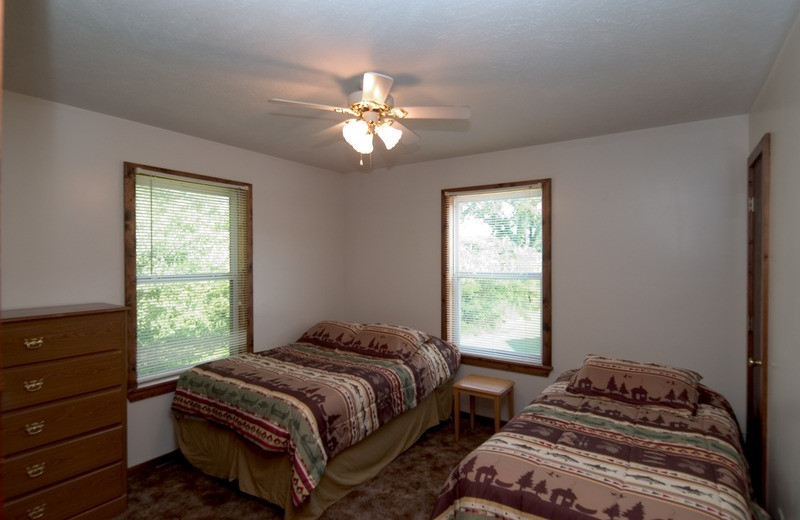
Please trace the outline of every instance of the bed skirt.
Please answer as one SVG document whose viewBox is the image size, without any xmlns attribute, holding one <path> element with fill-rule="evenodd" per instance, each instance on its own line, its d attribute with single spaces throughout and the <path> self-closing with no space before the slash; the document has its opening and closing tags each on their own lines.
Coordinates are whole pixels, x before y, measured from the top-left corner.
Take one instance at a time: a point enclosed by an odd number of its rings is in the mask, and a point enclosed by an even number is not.
<svg viewBox="0 0 800 520">
<path fill-rule="evenodd" d="M 190 463 L 207 474 L 232 481 L 237 480 L 241 491 L 264 499 L 284 509 L 284 520 L 305 520 L 318 518 L 324 510 L 358 486 L 371 478 L 404 451 L 411 447 L 427 429 L 449 418 L 452 410 L 452 379 L 437 389 L 415 407 L 392 420 L 357 444 L 343 451 L 328 463 L 324 475 L 307 500 L 299 506 L 293 506 L 290 492 L 291 466 L 285 454 L 268 452 L 239 436 L 229 429 L 193 416 L 174 414 L 177 439 L 180 450 Z"/>
</svg>

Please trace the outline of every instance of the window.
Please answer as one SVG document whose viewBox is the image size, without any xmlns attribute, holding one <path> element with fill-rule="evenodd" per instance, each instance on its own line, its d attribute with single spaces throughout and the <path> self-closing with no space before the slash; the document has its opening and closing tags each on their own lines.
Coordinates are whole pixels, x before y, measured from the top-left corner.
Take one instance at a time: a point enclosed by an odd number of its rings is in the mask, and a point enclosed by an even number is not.
<svg viewBox="0 0 800 520">
<path fill-rule="evenodd" d="M 126 304 L 130 307 L 128 325 L 128 377 L 129 399 L 134 400 L 173 391 L 178 373 L 195 364 L 252 350 L 252 233 L 251 188 L 248 184 L 129 163 L 125 163 L 125 282 Z"/>
<path fill-rule="evenodd" d="M 513 371 L 546 375 L 551 372 L 550 220 L 550 179 L 442 190 L 443 234 L 442 238 L 443 328 L 442 334 L 461 348 L 464 363 Z"/>
</svg>

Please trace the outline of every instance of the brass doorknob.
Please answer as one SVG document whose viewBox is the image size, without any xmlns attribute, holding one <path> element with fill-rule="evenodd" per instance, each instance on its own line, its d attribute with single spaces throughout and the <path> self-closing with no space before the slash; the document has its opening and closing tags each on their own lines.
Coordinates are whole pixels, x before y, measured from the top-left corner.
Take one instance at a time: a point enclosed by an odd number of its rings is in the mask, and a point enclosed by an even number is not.
<svg viewBox="0 0 800 520">
<path fill-rule="evenodd" d="M 752 358 L 749 358 L 748 361 L 748 366 L 751 367 L 758 366 L 762 366 L 763 362 L 760 360 L 756 360 Z"/>
</svg>

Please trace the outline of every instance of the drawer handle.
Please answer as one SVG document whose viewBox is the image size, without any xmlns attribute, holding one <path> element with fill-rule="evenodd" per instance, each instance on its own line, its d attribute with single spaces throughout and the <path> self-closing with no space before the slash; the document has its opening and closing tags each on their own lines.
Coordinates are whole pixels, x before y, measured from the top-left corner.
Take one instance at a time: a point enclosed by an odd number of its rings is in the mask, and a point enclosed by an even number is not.
<svg viewBox="0 0 800 520">
<path fill-rule="evenodd" d="M 40 379 L 36 380 L 25 381 L 23 384 L 25 389 L 29 392 L 34 392 L 39 390 L 43 387 L 44 383 L 44 379 Z"/>
<path fill-rule="evenodd" d="M 27 517 L 32 520 L 36 520 L 41 518 L 44 516 L 46 504 L 44 503 L 27 510 Z"/>
<path fill-rule="evenodd" d="M 34 350 L 39 348 L 43 346 L 44 342 L 44 337 L 40 337 L 36 338 L 28 338 L 23 340 L 25 347 L 30 350 Z"/>
<path fill-rule="evenodd" d="M 44 430 L 45 422 L 43 421 L 39 421 L 37 422 L 29 423 L 25 425 L 26 432 L 30 435 L 35 435 L 40 433 Z"/>
<path fill-rule="evenodd" d="M 31 478 L 35 478 L 40 476 L 44 473 L 45 469 L 45 462 L 26 467 L 26 471 L 27 475 Z"/>
</svg>

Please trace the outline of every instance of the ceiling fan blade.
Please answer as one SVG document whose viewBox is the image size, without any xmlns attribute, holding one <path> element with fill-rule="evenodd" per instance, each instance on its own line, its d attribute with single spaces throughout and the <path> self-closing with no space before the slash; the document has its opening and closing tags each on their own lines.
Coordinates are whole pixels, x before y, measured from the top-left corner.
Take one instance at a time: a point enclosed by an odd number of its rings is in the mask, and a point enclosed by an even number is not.
<svg viewBox="0 0 800 520">
<path fill-rule="evenodd" d="M 409 107 L 395 108 L 394 111 L 402 111 L 406 113 L 404 117 L 398 114 L 392 114 L 396 117 L 401 117 L 405 119 L 469 119 L 471 112 L 469 106 L 445 106 L 421 107 Z"/>
<path fill-rule="evenodd" d="M 385 102 L 393 83 L 393 78 L 388 76 L 372 72 L 368 72 L 363 75 L 362 97 L 362 101 L 370 101 L 381 104 Z"/>
<path fill-rule="evenodd" d="M 337 136 L 342 139 L 342 129 L 347 121 L 343 121 L 320 131 L 315 133 L 311 135 L 312 139 L 318 140 L 321 139 L 326 139 Z"/>
<path fill-rule="evenodd" d="M 318 110 L 329 111 L 346 114 L 358 115 L 348 108 L 342 107 L 338 107 L 327 105 L 297 101 L 273 98 L 268 101 L 269 102 L 294 106 Z"/>
<path fill-rule="evenodd" d="M 310 145 L 315 147 L 334 146 L 341 142 L 345 142 L 343 137 L 342 130 L 347 121 L 342 121 L 342 122 L 335 124 L 315 133 L 311 134 L 309 141 Z"/>
<path fill-rule="evenodd" d="M 420 137 L 416 134 L 400 123 L 395 119 L 391 125 L 404 133 L 403 134 L 400 140 L 403 144 L 412 144 L 419 141 Z"/>
</svg>

